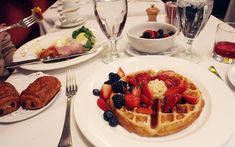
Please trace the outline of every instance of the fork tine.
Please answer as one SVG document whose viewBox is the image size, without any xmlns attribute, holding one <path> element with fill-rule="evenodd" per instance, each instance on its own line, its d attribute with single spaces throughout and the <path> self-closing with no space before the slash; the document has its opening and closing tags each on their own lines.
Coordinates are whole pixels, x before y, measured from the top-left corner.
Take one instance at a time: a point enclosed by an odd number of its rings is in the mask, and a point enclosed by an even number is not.
<svg viewBox="0 0 235 147">
<path fill-rule="evenodd" d="M 25 21 L 29 19 L 34 18 L 34 17 L 35 16 L 31 15 L 27 17 L 22 20 Z"/>
</svg>

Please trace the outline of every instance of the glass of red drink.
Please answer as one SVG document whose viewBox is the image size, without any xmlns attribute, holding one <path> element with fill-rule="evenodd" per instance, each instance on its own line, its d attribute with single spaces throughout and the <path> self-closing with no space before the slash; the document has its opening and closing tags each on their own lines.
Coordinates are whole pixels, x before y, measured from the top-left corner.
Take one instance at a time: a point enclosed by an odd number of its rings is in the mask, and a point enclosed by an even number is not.
<svg viewBox="0 0 235 147">
<path fill-rule="evenodd" d="M 235 63 L 235 22 L 223 22 L 225 23 L 218 24 L 217 29 L 214 46 L 213 57 L 215 59 L 220 62 L 226 63 L 229 64 Z"/>
</svg>

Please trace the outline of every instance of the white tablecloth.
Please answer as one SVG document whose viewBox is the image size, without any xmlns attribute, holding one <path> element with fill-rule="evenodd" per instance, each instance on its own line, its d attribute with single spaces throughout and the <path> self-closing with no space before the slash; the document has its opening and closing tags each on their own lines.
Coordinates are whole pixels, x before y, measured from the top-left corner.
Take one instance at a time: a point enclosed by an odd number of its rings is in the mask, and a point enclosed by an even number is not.
<svg viewBox="0 0 235 147">
<path fill-rule="evenodd" d="M 133 2 L 132 1 L 128 3 L 128 16 L 146 16 L 146 21 L 147 19 L 146 11 L 145 10 L 153 4 L 160 9 L 159 15 L 164 13 L 164 7 L 162 2 L 160 1 L 152 1 L 146 2 L 135 0 L 137 1 Z M 52 6 L 46 11 L 44 13 L 44 18 L 42 22 L 41 23 L 41 35 L 61 29 L 62 28 L 56 27 L 55 22 L 58 21 L 59 17 L 59 13 L 57 12 L 57 8 L 54 7 L 58 4 L 56 3 Z M 80 8 L 78 11 L 79 15 L 88 19 L 88 20 L 95 19 L 93 6 L 91 2 L 89 3 L 82 3 L 80 4 Z"/>
<path fill-rule="evenodd" d="M 1 143 L 0 146 L 5 147 L 56 147 L 58 143 L 62 131 L 65 111 L 66 105 L 66 97 L 64 96 L 54 102 L 52 106 L 42 113 L 34 117 L 24 121 L 16 123 L 10 124 L 1 124 L 0 127 L 1 132 L 0 135 L 0 139 Z M 216 28 L 216 24 L 220 23 L 219 20 L 212 16 L 203 30 L 193 44 L 193 48 L 200 52 L 202 56 L 202 60 L 198 65 L 207 70 L 210 65 L 214 65 L 218 70 L 224 80 L 234 93 L 235 88 L 231 86 L 227 80 L 227 71 L 232 65 L 223 64 L 218 62 L 211 58 L 211 55 L 213 47 L 213 42 L 215 34 Z M 101 60 L 101 58 L 105 52 L 104 51 L 94 58 L 85 62 L 73 66 L 58 70 L 50 71 L 46 71 L 45 73 L 53 75 L 61 79 L 63 84 L 65 81 L 65 74 L 67 69 L 72 68 L 78 73 L 77 79 L 78 83 L 82 83 L 87 74 L 93 72 L 94 68 L 97 69 L 105 64 Z M 125 32 L 126 30 L 136 23 L 146 21 L 146 16 L 131 16 L 133 17 L 128 17 L 126 25 L 123 32 L 123 38 L 119 41 L 118 46 L 120 52 L 121 50 L 121 58 L 128 58 L 128 55 L 123 52 L 127 44 Z M 93 146 L 83 135 L 80 131 L 76 124 L 72 114 L 72 120 L 71 125 L 72 135 L 74 147 L 82 147 Z M 19 79 L 23 77 L 28 74 L 32 73 L 31 71 L 21 70 L 20 69 L 9 77 L 8 81 Z M 88 27 L 92 28 L 96 30 L 101 33 L 99 35 L 103 36 L 98 25 L 95 20 L 90 19 L 84 24 Z M 235 147 L 235 135 L 234 135 L 221 147 Z M 178 44 L 184 45 L 184 38 L 180 35 L 177 40 Z M 163 21 L 164 16 L 162 15 L 160 20 Z M 232 111 L 231 114 L 223 114 L 226 115 L 234 115 Z M 64 86 L 62 89 L 62 94 L 64 91 Z M 215 129 L 215 133 L 218 133 Z"/>
</svg>

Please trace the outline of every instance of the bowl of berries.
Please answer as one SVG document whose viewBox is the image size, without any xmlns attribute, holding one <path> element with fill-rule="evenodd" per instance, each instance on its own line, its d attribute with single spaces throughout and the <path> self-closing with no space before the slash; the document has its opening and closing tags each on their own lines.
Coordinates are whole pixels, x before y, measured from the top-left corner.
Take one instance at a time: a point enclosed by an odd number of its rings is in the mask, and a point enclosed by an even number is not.
<svg viewBox="0 0 235 147">
<path fill-rule="evenodd" d="M 160 53 L 165 51 L 173 47 L 175 43 L 175 41 L 177 34 L 176 32 L 178 31 L 176 27 L 172 25 L 167 23 L 151 22 L 145 22 L 136 25 L 130 28 L 127 32 L 128 44 L 129 42 L 130 46 L 137 50 L 137 51 L 152 54 Z"/>
</svg>

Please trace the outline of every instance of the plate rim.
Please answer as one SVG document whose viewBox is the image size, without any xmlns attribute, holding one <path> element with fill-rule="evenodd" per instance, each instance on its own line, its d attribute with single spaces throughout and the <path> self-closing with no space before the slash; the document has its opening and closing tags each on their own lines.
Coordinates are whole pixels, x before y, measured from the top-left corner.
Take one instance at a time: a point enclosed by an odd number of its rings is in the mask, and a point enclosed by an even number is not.
<svg viewBox="0 0 235 147">
<path fill-rule="evenodd" d="M 83 55 L 82 58 L 81 57 L 77 57 L 69 60 L 74 62 L 68 62 L 68 60 L 59 62 L 53 63 L 47 63 L 47 64 L 46 68 L 45 66 L 39 66 L 45 64 L 43 63 L 29 65 L 25 65 L 19 66 L 19 68 L 32 71 L 47 71 L 59 69 L 66 67 L 72 66 L 83 62 L 88 60 L 94 57 L 100 53 L 103 49 L 107 47 L 107 39 L 102 37 L 100 37 L 97 35 L 96 34 L 97 41 L 93 49 L 97 49 L 96 50 L 94 53 L 86 55 Z M 76 29 L 70 29 L 66 30 L 63 30 L 47 34 L 34 39 L 24 44 L 19 48 L 16 51 L 13 56 L 13 60 L 14 62 L 17 58 L 18 57 L 14 57 L 21 52 L 26 48 L 31 45 L 38 42 L 43 39 L 51 36 L 62 35 L 61 37 L 66 36 L 62 34 L 66 34 L 71 33 Z M 94 33 L 95 34 L 98 32 L 91 28 L 90 28 Z M 67 64 L 62 66 L 60 63 L 67 63 Z M 54 64 L 53 66 L 47 66 L 50 65 L 51 65 Z M 81 60 L 79 60 L 77 61 L 78 58 Z M 23 58 L 22 56 L 21 58 Z"/>
<path fill-rule="evenodd" d="M 90 133 L 91 129 L 89 127 L 85 129 L 84 126 L 86 124 L 84 120 L 81 120 L 81 116 L 79 114 L 83 113 L 80 111 L 81 109 L 79 106 L 80 101 L 78 97 L 81 96 L 81 91 L 77 96 L 74 101 L 74 113 L 75 121 L 78 127 L 86 138 L 92 143 L 95 145 L 100 146 L 115 146 L 118 144 L 113 145 L 109 144 L 111 142 L 106 141 L 99 136 L 95 136 Z M 137 57 L 131 57 L 111 63 L 112 64 L 117 64 L 121 62 L 123 62 L 127 63 L 131 61 L 139 60 L 144 61 L 144 59 L 148 60 L 149 63 L 152 59 L 153 61 L 157 59 L 158 61 L 162 59 L 167 60 L 186 63 L 186 65 L 193 65 L 193 67 L 197 67 L 199 69 L 205 73 L 211 78 L 218 83 L 218 82 L 228 91 L 229 99 L 234 101 L 233 97 L 233 93 L 232 92 L 225 83 L 224 83 L 215 77 L 211 75 L 208 71 L 195 64 L 185 60 L 172 57 L 154 56 L 139 56 Z M 223 134 L 223 136 L 220 135 L 220 140 L 215 140 L 211 139 L 209 144 L 207 141 L 207 145 L 212 145 L 212 144 L 219 147 L 220 146 L 224 144 L 229 138 L 232 134 L 235 126 L 233 124 L 233 128 L 232 130 L 230 125 L 234 123 L 234 118 L 232 122 L 228 122 L 230 126 L 229 125 L 230 128 L 226 127 L 225 127 L 227 134 Z M 210 118 L 210 125 L 213 118 L 218 116 L 214 116 L 214 105 L 210 104 L 212 105 L 213 114 L 212 118 Z M 82 82 L 80 86 L 83 86 L 88 83 L 87 81 L 88 77 L 85 81 L 87 82 Z M 172 145 L 168 145 L 160 143 L 162 147 L 168 147 Z M 234 111 L 234 108 L 229 108 L 225 110 L 227 111 L 226 112 L 230 110 Z M 105 69 L 107 65 L 103 65 L 100 67 L 97 67 L 100 69 L 101 67 Z M 184 145 L 188 143 L 189 143 L 188 137 L 186 138 L 188 142 L 182 144 Z M 201 127 L 201 131 L 205 130 L 205 127 Z M 195 136 L 198 136 L 197 132 Z M 218 138 L 218 134 L 216 137 Z M 192 67 L 188 67 L 191 68 L 193 68 Z M 232 105 L 229 103 L 228 103 L 228 104 Z M 228 118 L 231 119 L 233 119 L 232 118 Z M 216 102 L 211 102 L 214 103 Z M 109 128 L 112 129 L 114 128 Z"/>
</svg>

